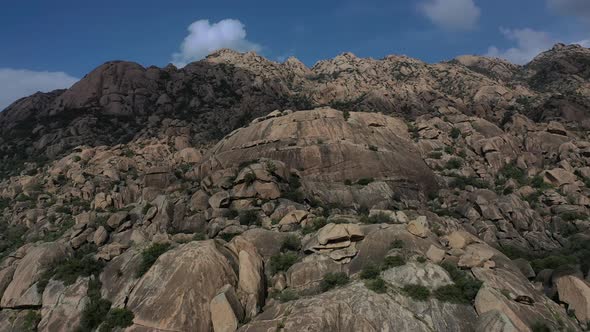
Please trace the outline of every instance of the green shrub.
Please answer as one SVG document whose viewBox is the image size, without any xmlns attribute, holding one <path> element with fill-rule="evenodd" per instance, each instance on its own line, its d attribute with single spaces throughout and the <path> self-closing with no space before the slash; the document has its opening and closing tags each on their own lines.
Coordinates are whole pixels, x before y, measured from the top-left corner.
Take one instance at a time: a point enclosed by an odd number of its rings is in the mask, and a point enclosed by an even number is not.
<svg viewBox="0 0 590 332">
<path fill-rule="evenodd" d="M 450 158 L 452 159 L 448 160 L 445 166 L 446 169 L 458 169 L 462 167 L 463 166 L 463 162 L 461 159 L 457 158 Z"/>
<path fill-rule="evenodd" d="M 543 322 L 536 322 L 531 326 L 532 332 L 552 332 L 552 330 Z"/>
<path fill-rule="evenodd" d="M 109 310 L 104 322 L 100 327 L 99 332 L 111 332 L 114 328 L 118 327 L 123 328 L 133 325 L 134 314 L 129 310 L 125 308 L 113 308 Z"/>
<path fill-rule="evenodd" d="M 77 250 L 72 257 L 66 259 L 58 263 L 45 271 L 40 277 L 37 284 L 37 291 L 42 294 L 47 284 L 52 278 L 63 282 L 66 286 L 74 283 L 80 277 L 98 276 L 104 267 L 104 263 L 95 259 L 94 254 L 96 250 L 96 247 L 92 245 L 85 245 Z"/>
<path fill-rule="evenodd" d="M 290 190 L 284 193 L 283 192 L 283 197 L 294 202 L 300 203 L 304 203 L 305 199 L 305 194 L 300 190 Z"/>
<path fill-rule="evenodd" d="M 101 291 L 100 293 L 101 285 L 97 277 L 90 280 L 87 293 L 89 300 L 82 311 L 78 331 L 83 332 L 90 332 L 95 330 L 104 320 L 108 314 L 111 306 L 111 302 L 105 299 L 101 298 Z"/>
<path fill-rule="evenodd" d="M 582 220 L 586 219 L 587 216 L 574 212 L 565 212 L 561 214 L 560 213 L 560 218 L 565 221 L 571 222 L 572 221 L 578 220 Z"/>
<path fill-rule="evenodd" d="M 245 182 L 247 186 L 249 186 L 255 182 L 257 178 L 255 174 L 252 172 L 248 172 L 244 177 L 244 182 Z"/>
<path fill-rule="evenodd" d="M 259 223 L 259 216 L 257 211 L 253 210 L 247 210 L 240 213 L 239 220 L 240 224 L 249 226 L 252 225 L 258 225 Z"/>
<path fill-rule="evenodd" d="M 434 159 L 440 159 L 442 156 L 442 152 L 438 151 L 433 151 L 428 154 L 428 157 Z"/>
<path fill-rule="evenodd" d="M 463 301 L 462 303 L 470 303 L 474 299 L 482 284 L 479 280 L 474 279 L 465 272 L 461 270 L 454 265 L 445 261 L 441 265 L 449 274 L 455 285 L 460 290 L 462 295 Z M 440 297 L 449 299 L 452 298 L 449 294 L 457 290 L 450 290 L 446 289 L 441 291 Z"/>
<path fill-rule="evenodd" d="M 16 198 L 15 198 L 17 202 L 33 201 L 32 200 L 34 199 L 23 193 L 19 193 L 21 194 L 18 194 Z"/>
<path fill-rule="evenodd" d="M 378 148 L 377 147 L 373 145 L 369 145 L 369 150 L 374 151 L 378 151 Z"/>
<path fill-rule="evenodd" d="M 387 289 L 385 281 L 382 278 L 378 277 L 378 278 L 367 280 L 365 282 L 365 286 L 369 289 L 377 293 L 385 293 Z"/>
<path fill-rule="evenodd" d="M 543 178 L 539 175 L 537 175 L 533 177 L 530 182 L 531 186 L 537 189 L 543 190 L 550 189 L 553 187 L 551 184 L 545 182 Z"/>
<path fill-rule="evenodd" d="M 369 184 L 375 181 L 374 180 L 373 178 L 360 178 L 356 183 L 356 184 L 365 186 Z"/>
<path fill-rule="evenodd" d="M 293 301 L 299 299 L 299 295 L 293 290 L 288 288 L 281 291 L 282 292 L 276 294 L 275 297 L 276 299 L 283 303 L 286 302 Z"/>
<path fill-rule="evenodd" d="M 6 222 L 0 221 L 0 260 L 7 255 L 21 246 L 25 242 L 24 238 L 26 233 L 28 229 L 22 225 L 8 225 Z"/>
<path fill-rule="evenodd" d="M 447 154 L 454 154 L 455 151 L 453 147 L 451 146 L 447 146 L 444 148 L 444 152 Z"/>
<path fill-rule="evenodd" d="M 239 213 L 237 210 L 233 209 L 229 209 L 227 216 L 228 219 L 234 219 L 238 218 L 240 214 Z"/>
<path fill-rule="evenodd" d="M 390 248 L 395 249 L 400 249 L 404 247 L 404 241 L 400 239 L 396 239 L 391 243 Z"/>
<path fill-rule="evenodd" d="M 528 202 L 531 206 L 531 207 L 535 207 L 537 205 L 542 194 L 542 192 L 541 190 L 537 190 L 537 191 L 523 197 L 524 200 Z"/>
<path fill-rule="evenodd" d="M 380 270 L 378 266 L 374 264 L 369 264 L 365 266 L 364 266 L 360 274 L 360 278 L 363 279 L 374 279 L 380 276 Z"/>
<path fill-rule="evenodd" d="M 311 223 L 307 223 L 306 226 L 301 229 L 301 230 L 304 235 L 312 233 L 320 229 L 328 224 L 327 219 L 322 217 L 318 217 L 314 219 L 313 219 Z"/>
<path fill-rule="evenodd" d="M 290 251 L 299 251 L 301 248 L 301 240 L 296 235 L 290 234 L 284 240 L 281 247 L 281 252 Z"/>
<path fill-rule="evenodd" d="M 24 317 L 23 324 L 22 326 L 25 332 L 32 332 L 37 331 L 37 327 L 42 318 L 40 313 L 37 311 L 31 310 L 30 309 Z"/>
<path fill-rule="evenodd" d="M 272 273 L 275 274 L 281 271 L 287 271 L 298 259 L 298 254 L 291 252 L 284 253 L 280 253 L 271 257 L 270 262 L 270 268 Z"/>
<path fill-rule="evenodd" d="M 498 174 L 500 176 L 506 179 L 513 179 L 517 181 L 520 185 L 524 185 L 527 184 L 528 180 L 525 172 L 514 164 L 515 163 L 510 163 L 501 168 Z"/>
<path fill-rule="evenodd" d="M 301 182 L 300 178 L 294 175 L 291 175 L 289 181 L 289 185 L 292 190 L 295 190 L 300 188 L 301 186 Z"/>
<path fill-rule="evenodd" d="M 361 219 L 362 222 L 369 224 L 391 223 L 392 221 L 389 215 L 385 213 L 381 212 L 372 215 L 368 217 L 362 218 Z"/>
<path fill-rule="evenodd" d="M 384 270 L 391 268 L 405 265 L 406 263 L 405 259 L 401 256 L 386 256 L 384 260 L 382 267 L 383 271 Z"/>
<path fill-rule="evenodd" d="M 227 242 L 229 242 L 235 237 L 241 234 L 239 233 L 223 233 L 217 236 L 221 237 L 220 238 Z"/>
<path fill-rule="evenodd" d="M 71 228 L 74 226 L 75 222 L 73 218 L 69 217 L 62 220 L 55 230 L 46 233 L 41 240 L 45 242 L 52 242 L 56 241 L 63 235 Z"/>
<path fill-rule="evenodd" d="M 421 263 L 425 263 L 427 260 L 426 258 L 422 256 L 419 256 L 416 258 L 417 262 Z"/>
<path fill-rule="evenodd" d="M 193 241 L 202 241 L 207 239 L 207 235 L 201 232 L 198 232 L 193 235 Z"/>
<path fill-rule="evenodd" d="M 464 295 L 462 290 L 459 286 L 455 285 L 448 285 L 437 288 L 434 292 L 435 298 L 441 301 L 461 304 L 465 303 L 469 303 L 469 302 Z"/>
<path fill-rule="evenodd" d="M 346 186 L 350 186 L 352 185 L 352 181 L 350 179 L 346 179 L 344 182 L 344 183 Z"/>
<path fill-rule="evenodd" d="M 461 131 L 457 128 L 452 128 L 450 134 L 450 135 L 453 139 L 457 139 L 460 135 L 461 137 Z"/>
<path fill-rule="evenodd" d="M 537 273 L 545 269 L 556 269 L 563 266 L 570 265 L 574 265 L 578 263 L 578 261 L 575 256 L 555 255 L 551 255 L 546 257 L 538 259 L 531 260 L 531 266 Z"/>
<path fill-rule="evenodd" d="M 136 275 L 138 278 L 144 275 L 152 266 L 160 256 L 171 248 L 170 243 L 157 243 L 153 244 L 142 252 L 142 260 Z"/>
<path fill-rule="evenodd" d="M 350 112 L 348 111 L 343 111 L 343 116 L 346 122 L 348 120 L 350 116 Z"/>
<path fill-rule="evenodd" d="M 429 289 L 423 286 L 415 284 L 412 284 L 404 286 L 403 290 L 407 295 L 416 300 L 421 301 L 425 301 L 429 298 L 430 294 L 430 293 Z"/>
<path fill-rule="evenodd" d="M 274 162 L 270 161 L 267 161 L 266 164 L 266 170 L 270 173 L 272 174 L 276 172 L 277 168 Z"/>
<path fill-rule="evenodd" d="M 349 278 L 346 274 L 347 273 L 339 272 L 331 272 L 326 274 L 321 282 L 320 286 L 322 291 L 327 291 L 336 287 L 344 285 L 348 283 L 350 279 Z"/>
<path fill-rule="evenodd" d="M 489 183 L 477 178 L 471 177 L 460 176 L 456 176 L 450 183 L 450 187 L 453 188 L 457 188 L 463 190 L 464 190 L 466 186 L 470 185 L 477 188 L 482 188 L 487 189 L 490 187 Z"/>
</svg>

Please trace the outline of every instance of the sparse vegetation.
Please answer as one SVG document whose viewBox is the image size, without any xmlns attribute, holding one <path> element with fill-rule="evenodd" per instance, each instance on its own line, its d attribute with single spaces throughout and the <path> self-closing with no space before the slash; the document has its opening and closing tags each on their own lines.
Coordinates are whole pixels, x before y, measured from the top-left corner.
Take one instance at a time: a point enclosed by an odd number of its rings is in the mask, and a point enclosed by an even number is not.
<svg viewBox="0 0 590 332">
<path fill-rule="evenodd" d="M 376 224 L 387 223 L 391 223 L 392 221 L 389 215 L 385 213 L 381 212 L 374 214 L 370 216 L 364 216 L 361 218 L 361 222 L 368 224 Z"/>
<path fill-rule="evenodd" d="M 90 332 L 95 330 L 104 320 L 108 314 L 111 306 L 111 302 L 101 297 L 101 284 L 97 277 L 90 280 L 87 293 L 89 300 L 81 314 L 80 324 L 77 330 L 79 332 Z"/>
<path fill-rule="evenodd" d="M 553 186 L 550 184 L 545 182 L 543 178 L 539 175 L 536 175 L 531 179 L 530 183 L 532 187 L 540 190 L 544 190 L 551 189 Z"/>
<path fill-rule="evenodd" d="M 461 131 L 457 128 L 453 127 L 455 128 L 452 128 L 450 134 L 451 138 L 456 139 L 460 137 L 461 135 Z"/>
<path fill-rule="evenodd" d="M 406 263 L 405 259 L 401 256 L 386 256 L 382 265 L 382 270 L 385 270 L 391 268 L 405 265 Z"/>
<path fill-rule="evenodd" d="M 244 183 L 249 186 L 253 184 L 256 181 L 257 177 L 254 173 L 255 172 L 249 172 L 244 175 Z"/>
<path fill-rule="evenodd" d="M 33 310 L 29 310 L 24 317 L 23 322 L 23 326 L 24 332 L 33 332 L 37 331 L 37 327 L 42 318 L 40 313 L 37 311 Z"/>
<path fill-rule="evenodd" d="M 482 284 L 483 283 L 473 278 L 463 271 L 454 265 L 446 262 L 441 264 L 441 265 L 449 274 L 455 285 L 443 286 L 435 290 L 434 294 L 437 299 L 448 302 L 457 303 L 471 303 L 475 298 Z"/>
<path fill-rule="evenodd" d="M 139 277 L 143 276 L 152 266 L 160 256 L 170 249 L 171 247 L 169 243 L 156 243 L 153 244 L 142 252 L 142 260 L 138 270 L 137 271 L 136 276 Z"/>
<path fill-rule="evenodd" d="M 246 226 L 254 225 L 258 225 L 260 222 L 258 212 L 254 210 L 248 210 L 241 212 L 239 215 L 239 221 L 241 225 L 248 225 Z"/>
<path fill-rule="evenodd" d="M 106 316 L 106 317 L 98 332 L 110 332 L 114 329 L 118 327 L 123 328 L 133 325 L 134 314 L 129 310 L 125 308 L 111 308 Z"/>
<path fill-rule="evenodd" d="M 356 183 L 357 185 L 361 185 L 364 186 L 369 184 L 375 181 L 374 180 L 373 178 L 360 178 Z"/>
<path fill-rule="evenodd" d="M 483 180 L 477 178 L 471 177 L 460 176 L 456 176 L 450 183 L 449 186 L 452 188 L 457 188 L 463 190 L 465 190 L 466 185 L 467 186 L 472 186 L 478 188 L 482 188 L 486 189 L 490 187 L 489 183 L 488 183 Z"/>
<path fill-rule="evenodd" d="M 529 182 L 526 174 L 523 170 L 518 167 L 514 163 L 510 163 L 501 168 L 498 174 L 500 182 L 504 182 L 509 179 L 513 179 L 521 185 L 525 185 Z"/>
<path fill-rule="evenodd" d="M 446 169 L 458 169 L 462 167 L 463 166 L 463 162 L 461 159 L 457 158 L 450 158 L 452 159 L 448 160 L 445 166 Z"/>
<path fill-rule="evenodd" d="M 430 290 L 427 288 L 421 285 L 414 284 L 410 284 L 403 287 L 403 291 L 410 297 L 416 300 L 421 301 L 426 301 L 430 296 Z"/>
<path fill-rule="evenodd" d="M 336 287 L 346 285 L 350 280 L 346 273 L 340 272 L 330 272 L 325 275 L 320 285 L 322 291 L 327 291 Z"/>
<path fill-rule="evenodd" d="M 291 234 L 290 233 L 284 240 L 281 247 L 281 252 L 292 251 L 299 251 L 301 248 L 301 242 L 300 238 L 295 235 Z"/>
<path fill-rule="evenodd" d="M 287 271 L 298 259 L 298 255 L 293 252 L 287 252 L 283 253 L 280 253 L 271 257 L 270 262 L 270 268 L 272 273 L 275 274 L 281 271 Z"/>
<path fill-rule="evenodd" d="M 62 281 L 66 285 L 70 285 L 76 282 L 79 277 L 97 276 L 102 270 L 104 263 L 98 261 L 94 258 L 94 254 L 96 251 L 96 246 L 88 244 L 75 251 L 73 256 L 58 263 L 47 270 L 41 275 L 37 284 L 37 290 L 41 295 L 51 278 Z"/>
<path fill-rule="evenodd" d="M 274 162 L 270 161 L 267 161 L 266 164 L 266 170 L 270 173 L 272 174 L 276 172 L 277 168 Z"/>
<path fill-rule="evenodd" d="M 400 239 L 397 239 L 392 242 L 390 247 L 393 249 L 400 249 L 404 247 L 404 241 Z"/>
<path fill-rule="evenodd" d="M 274 298 L 283 303 L 293 301 L 299 299 L 299 295 L 293 290 L 289 288 L 287 288 L 282 291 L 277 293 L 273 295 Z"/>
<path fill-rule="evenodd" d="M 440 159 L 442 156 L 443 155 L 442 152 L 438 151 L 433 151 L 428 154 L 428 157 L 432 159 Z"/>
<path fill-rule="evenodd" d="M 387 290 L 386 284 L 384 280 L 382 278 L 378 277 L 373 279 L 367 280 L 365 282 L 365 286 L 369 289 L 377 293 L 385 293 Z"/>
<path fill-rule="evenodd" d="M 360 274 L 360 278 L 363 279 L 374 279 L 378 277 L 379 277 L 381 270 L 377 265 L 373 264 L 367 264 L 362 270 Z"/>
<path fill-rule="evenodd" d="M 343 116 L 345 120 L 345 121 L 349 121 L 348 120 L 350 117 L 350 112 L 346 110 L 344 111 L 343 112 Z"/>
<path fill-rule="evenodd" d="M 543 322 L 536 322 L 531 326 L 532 332 L 552 332 L 552 330 Z"/>
<path fill-rule="evenodd" d="M 305 227 L 304 226 L 301 230 L 304 235 L 312 233 L 320 229 L 326 225 L 328 224 L 327 219 L 323 217 L 317 217 L 310 222 L 311 223 L 308 222 Z"/>
</svg>

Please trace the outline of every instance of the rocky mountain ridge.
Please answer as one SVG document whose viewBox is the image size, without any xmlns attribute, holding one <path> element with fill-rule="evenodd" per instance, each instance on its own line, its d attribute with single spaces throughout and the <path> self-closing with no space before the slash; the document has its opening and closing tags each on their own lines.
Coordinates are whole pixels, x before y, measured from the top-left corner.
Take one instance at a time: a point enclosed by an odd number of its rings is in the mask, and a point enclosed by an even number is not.
<svg viewBox="0 0 590 332">
<path fill-rule="evenodd" d="M 377 112 L 401 115 L 408 119 L 434 112 L 440 107 L 451 106 L 466 114 L 479 116 L 495 122 L 501 121 L 507 112 L 520 112 L 537 122 L 558 119 L 588 129 L 586 112 L 590 90 L 587 69 L 590 51 L 577 45 L 556 45 L 553 49 L 541 54 L 526 66 L 516 66 L 498 59 L 471 56 L 436 64 L 429 64 L 403 56 L 389 56 L 381 60 L 362 59 L 348 53 L 318 63 L 310 69 L 292 57 L 283 63 L 272 62 L 251 52 L 242 54 L 229 50 L 221 50 L 201 61 L 192 63 L 179 70 L 171 65 L 164 68 L 151 67 L 145 68 L 135 63 L 116 61 L 98 67 L 69 89 L 45 94 L 41 93 L 17 101 L 0 114 L 1 148 L 5 163 L 17 164 L 36 159 L 54 158 L 81 144 L 93 145 L 125 143 L 137 138 L 171 134 L 175 125 L 190 129 L 192 144 L 198 145 L 211 143 L 252 119 L 278 109 L 300 110 L 329 105 L 341 110 Z"/>
<path fill-rule="evenodd" d="M 293 58 L 280 65 L 252 53 L 244 54 L 224 50 L 180 70 L 170 66 L 162 69 L 123 62 L 106 63 L 69 90 L 35 95 L 16 102 L 0 115 L 3 137 L 4 166 L 8 167 L 0 186 L 0 331 L 475 331 L 582 331 L 590 326 L 590 144 L 587 128 L 588 48 L 558 45 L 522 67 L 494 59 L 467 56 L 433 66 L 405 57 L 392 56 L 382 60 L 360 59 L 348 53 L 308 68 Z M 46 160 L 31 162 L 30 154 L 46 152 Z"/>
</svg>

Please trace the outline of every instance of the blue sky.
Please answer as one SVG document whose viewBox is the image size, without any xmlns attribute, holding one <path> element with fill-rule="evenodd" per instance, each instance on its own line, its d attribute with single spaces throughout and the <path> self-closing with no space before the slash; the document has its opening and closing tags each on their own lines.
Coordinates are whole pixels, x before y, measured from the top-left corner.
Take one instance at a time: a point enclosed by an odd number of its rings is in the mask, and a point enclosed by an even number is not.
<svg viewBox="0 0 590 332">
<path fill-rule="evenodd" d="M 447 60 L 462 54 L 477 54 L 503 57 L 517 63 L 524 63 L 537 53 L 557 42 L 590 44 L 590 0 L 401 0 L 397 1 L 369 0 L 330 1 L 324 0 L 290 2 L 271 0 L 252 1 L 130 0 L 75 1 L 71 0 L 32 0 L 13 2 L 3 6 L 0 24 L 0 40 L 3 46 L 0 56 L 0 86 L 9 87 L 0 93 L 0 110 L 14 99 L 39 90 L 45 91 L 68 86 L 103 62 L 116 59 L 135 61 L 145 65 L 164 66 L 171 62 L 181 65 L 200 58 L 216 47 L 232 47 L 242 51 L 253 50 L 275 61 L 280 61 L 289 56 L 295 56 L 311 67 L 318 60 L 331 58 L 347 50 L 363 57 L 381 58 L 389 54 L 403 54 L 429 62 Z"/>
</svg>

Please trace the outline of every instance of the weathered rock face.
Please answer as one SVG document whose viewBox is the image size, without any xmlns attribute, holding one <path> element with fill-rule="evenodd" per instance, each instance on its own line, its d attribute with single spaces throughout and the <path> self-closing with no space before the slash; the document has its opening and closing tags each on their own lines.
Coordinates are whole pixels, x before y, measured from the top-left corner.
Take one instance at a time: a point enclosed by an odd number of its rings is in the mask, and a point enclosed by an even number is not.
<svg viewBox="0 0 590 332">
<path fill-rule="evenodd" d="M 406 194 L 431 191 L 437 186 L 432 173 L 421 159 L 409 139 L 406 123 L 398 119 L 374 113 L 351 113 L 346 119 L 343 113 L 329 108 L 310 111 L 299 112 L 273 117 L 260 121 L 254 121 L 250 126 L 237 130 L 219 142 L 210 152 L 202 166 L 202 172 L 206 173 L 215 169 L 226 168 L 261 157 L 282 161 L 290 167 L 299 170 L 302 176 L 309 181 L 310 190 L 314 188 L 313 182 L 328 183 L 333 182 L 356 181 L 363 178 L 372 178 L 381 179 L 391 185 L 395 192 Z"/>
<path fill-rule="evenodd" d="M 41 304 L 41 295 L 37 290 L 36 283 L 44 271 L 49 268 L 55 263 L 66 258 L 69 253 L 68 249 L 63 243 L 47 243 L 31 248 L 27 253 L 18 263 L 11 282 L 5 290 L 0 303 L 0 306 L 4 308 L 14 308 L 32 306 L 37 306 Z"/>
<path fill-rule="evenodd" d="M 63 282 L 54 281 L 50 281 L 43 294 L 43 304 L 41 312 L 41 320 L 38 326 L 39 331 L 53 332 L 54 331 L 73 331 L 78 327 L 82 311 L 89 301 L 86 296 L 88 288 L 88 278 L 81 278 L 74 284 L 64 287 Z"/>
<path fill-rule="evenodd" d="M 212 241 L 192 242 L 184 245 L 161 256 L 156 263 L 139 281 L 129 296 L 127 307 L 135 313 L 134 324 L 149 330 L 208 331 L 211 325 L 210 303 L 220 289 L 226 284 L 236 285 L 238 278 L 235 268 L 235 260 L 230 251 Z"/>
<path fill-rule="evenodd" d="M 511 271 L 504 269 L 498 269 L 474 268 L 472 271 L 476 278 L 485 283 L 479 291 L 475 299 L 474 305 L 478 313 L 482 315 L 488 312 L 497 310 L 505 315 L 513 326 L 520 331 L 530 331 L 530 327 L 539 322 L 544 323 L 552 329 L 559 329 L 561 324 L 570 329 L 577 330 L 576 325 L 567 314 L 564 309 L 544 296 L 538 291 L 518 272 Z M 524 298 L 528 298 L 527 303 L 518 302 L 518 300 Z"/>
<path fill-rule="evenodd" d="M 589 325 L 590 321 L 590 285 L 585 281 L 573 276 L 565 276 L 557 279 L 556 283 L 560 301 L 568 303 L 568 309 L 572 310 L 579 321 Z"/>
<path fill-rule="evenodd" d="M 280 327 L 285 331 L 341 331 L 345 332 L 370 331 L 464 331 L 472 330 L 476 317 L 475 312 L 469 307 L 444 303 L 433 300 L 423 302 L 415 301 L 398 294 L 378 294 L 369 290 L 361 283 L 356 283 L 349 286 L 316 296 L 278 305 L 267 309 L 253 321 L 237 330 L 241 332 L 258 331 L 274 331 Z"/>
</svg>

